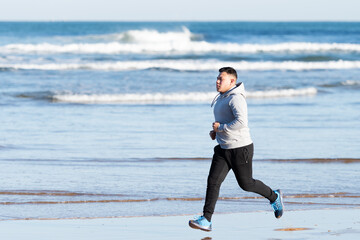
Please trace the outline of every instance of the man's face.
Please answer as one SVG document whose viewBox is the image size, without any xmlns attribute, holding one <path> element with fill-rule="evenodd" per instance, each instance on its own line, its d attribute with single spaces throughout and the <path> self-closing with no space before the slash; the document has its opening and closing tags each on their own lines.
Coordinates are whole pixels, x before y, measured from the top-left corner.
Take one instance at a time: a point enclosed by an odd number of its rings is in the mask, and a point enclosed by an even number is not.
<svg viewBox="0 0 360 240">
<path fill-rule="evenodd" d="M 234 86 L 235 82 L 235 77 L 226 73 L 227 72 L 220 72 L 217 78 L 216 84 L 216 88 L 218 92 L 223 93 L 227 91 Z"/>
</svg>

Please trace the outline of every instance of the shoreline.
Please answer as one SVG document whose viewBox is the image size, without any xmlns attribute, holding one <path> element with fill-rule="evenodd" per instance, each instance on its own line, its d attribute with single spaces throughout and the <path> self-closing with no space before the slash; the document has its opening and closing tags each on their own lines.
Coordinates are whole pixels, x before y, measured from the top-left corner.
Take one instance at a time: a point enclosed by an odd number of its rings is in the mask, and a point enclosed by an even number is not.
<svg viewBox="0 0 360 240">
<path fill-rule="evenodd" d="M 329 209 L 285 211 L 282 219 L 275 219 L 271 211 L 213 214 L 213 232 L 207 232 L 191 229 L 188 225 L 188 221 L 193 215 L 168 216 L 120 217 L 85 219 L 33 220 L 16 220 L 0 221 L 0 226 L 2 230 L 1 236 L 6 237 L 6 239 L 34 239 L 38 240 L 45 239 L 120 239 L 124 238 L 135 239 L 239 239 L 239 237 L 253 239 L 332 239 L 335 237 L 341 237 L 341 239 L 356 239 L 360 233 L 360 207 L 354 208 L 343 208 Z"/>
</svg>

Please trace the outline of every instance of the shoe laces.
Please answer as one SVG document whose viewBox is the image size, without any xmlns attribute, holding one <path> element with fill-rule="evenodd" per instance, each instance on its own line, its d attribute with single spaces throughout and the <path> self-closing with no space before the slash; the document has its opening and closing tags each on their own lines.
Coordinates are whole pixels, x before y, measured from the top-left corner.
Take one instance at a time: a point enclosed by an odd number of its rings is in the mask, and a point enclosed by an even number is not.
<svg viewBox="0 0 360 240">
<path fill-rule="evenodd" d="M 193 220 L 200 221 L 205 217 L 197 215 L 193 217 Z"/>
<path fill-rule="evenodd" d="M 204 216 L 196 216 L 194 217 L 194 221 L 195 221 L 199 224 L 203 226 L 206 226 L 211 225 L 211 222 L 207 220 Z"/>
<path fill-rule="evenodd" d="M 272 203 L 271 204 L 272 207 L 274 211 L 277 211 L 282 209 L 281 196 L 279 192 L 277 191 L 274 192 L 277 194 L 277 199 Z"/>
<path fill-rule="evenodd" d="M 276 201 L 271 204 L 271 205 L 274 211 L 280 210 L 281 208 L 280 198 L 276 199 L 278 200 L 274 200 Z"/>
</svg>

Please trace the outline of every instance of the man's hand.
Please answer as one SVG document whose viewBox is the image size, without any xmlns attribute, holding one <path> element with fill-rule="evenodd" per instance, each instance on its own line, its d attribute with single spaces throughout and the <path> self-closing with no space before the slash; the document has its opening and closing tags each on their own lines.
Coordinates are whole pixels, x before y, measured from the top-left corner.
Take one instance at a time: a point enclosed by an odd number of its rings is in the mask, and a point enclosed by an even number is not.
<svg viewBox="0 0 360 240">
<path fill-rule="evenodd" d="M 220 123 L 218 122 L 214 122 L 212 126 L 213 126 L 213 131 L 218 132 L 218 127 L 219 129 Z"/>
<path fill-rule="evenodd" d="M 212 130 L 212 132 L 211 130 L 209 134 L 212 140 L 215 140 L 216 136 L 216 132 Z"/>
</svg>

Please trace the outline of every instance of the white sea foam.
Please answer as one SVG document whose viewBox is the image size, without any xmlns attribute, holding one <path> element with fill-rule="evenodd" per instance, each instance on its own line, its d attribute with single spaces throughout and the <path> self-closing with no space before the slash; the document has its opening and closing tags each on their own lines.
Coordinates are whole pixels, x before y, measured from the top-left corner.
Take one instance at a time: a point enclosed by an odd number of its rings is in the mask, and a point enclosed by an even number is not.
<svg viewBox="0 0 360 240">
<path fill-rule="evenodd" d="M 216 70 L 223 66 L 231 66 L 240 71 L 256 71 L 279 70 L 290 70 L 294 71 L 311 70 L 342 69 L 356 69 L 360 68 L 360 61 L 344 61 L 310 62 L 293 61 L 275 62 L 271 61 L 257 62 L 241 61 L 235 62 L 211 60 L 150 60 L 146 61 L 124 61 L 112 62 L 92 63 L 94 62 L 86 63 L 67 63 L 57 64 L 53 63 L 49 64 L 0 64 L 0 68 L 31 70 L 29 69 L 38 70 L 74 70 L 83 69 L 111 71 L 141 70 L 154 68 L 157 69 L 170 69 L 182 71 L 201 71 Z"/>
<path fill-rule="evenodd" d="M 134 43 L 178 43 L 191 42 L 196 36 L 197 35 L 191 33 L 188 28 L 184 27 L 183 27 L 181 32 L 161 32 L 154 30 L 150 30 L 146 29 L 142 30 L 132 30 L 122 33 L 118 35 L 118 39 L 125 42 Z"/>
<path fill-rule="evenodd" d="M 248 98 L 269 98 L 288 97 L 303 96 L 312 95 L 316 95 L 317 93 L 317 89 L 313 87 L 308 87 L 310 88 L 292 89 L 270 90 L 266 91 L 259 91 L 247 92 L 247 94 L 246 94 Z"/>
<path fill-rule="evenodd" d="M 55 53 L 93 54 L 119 54 L 124 53 L 147 54 L 157 53 L 160 54 L 182 54 L 186 53 L 203 54 L 214 52 L 219 53 L 236 53 L 287 52 L 291 53 L 295 52 L 335 52 L 339 51 L 344 52 L 360 52 L 360 44 L 342 43 L 320 43 L 298 42 L 293 42 L 273 44 L 249 44 L 227 43 L 212 43 L 204 41 L 192 41 L 191 33 L 174 33 L 165 35 L 161 37 L 156 36 L 163 34 L 149 31 L 147 32 L 141 31 L 136 34 L 132 34 L 131 31 L 123 35 L 121 39 L 129 39 L 125 42 L 120 42 L 116 41 L 103 43 L 78 43 L 59 45 L 47 43 L 35 44 L 11 44 L 0 47 L 0 51 L 8 54 L 15 53 L 36 53 L 40 54 Z"/>
<path fill-rule="evenodd" d="M 183 102 L 211 102 L 217 94 L 216 92 L 191 92 L 187 93 L 170 93 L 166 94 L 162 93 L 133 94 L 95 94 L 91 95 L 85 94 L 58 94 L 53 96 L 53 100 L 57 102 L 73 103 L 92 104 L 109 104 L 113 103 L 138 104 L 164 103 Z M 291 97 L 300 96 L 315 95 L 317 92 L 316 88 L 310 87 L 309 88 L 297 89 L 286 89 L 263 91 L 246 92 L 247 98 L 268 98 Z"/>
<path fill-rule="evenodd" d="M 193 93 L 171 93 L 167 94 L 157 93 L 135 94 L 96 94 L 92 95 L 80 94 L 74 94 L 54 95 L 53 98 L 56 101 L 62 102 L 79 103 L 150 103 L 173 102 L 207 102 L 212 100 L 216 94 L 211 92 L 212 93 L 191 92 Z"/>
<path fill-rule="evenodd" d="M 125 43 L 164 43 L 168 42 L 173 43 L 189 42 L 195 40 L 199 40 L 203 38 L 202 34 L 197 34 L 191 33 L 189 29 L 183 26 L 181 31 L 176 31 L 160 32 L 156 30 L 152 29 L 132 30 L 127 31 L 120 33 L 109 34 L 101 35 L 91 35 L 78 37 L 74 38 L 81 41 L 89 41 L 87 40 L 94 41 L 118 42 Z"/>
<path fill-rule="evenodd" d="M 343 82 L 341 82 L 341 85 L 346 86 L 355 86 L 360 85 L 360 80 L 347 80 Z"/>
</svg>

